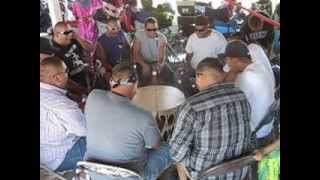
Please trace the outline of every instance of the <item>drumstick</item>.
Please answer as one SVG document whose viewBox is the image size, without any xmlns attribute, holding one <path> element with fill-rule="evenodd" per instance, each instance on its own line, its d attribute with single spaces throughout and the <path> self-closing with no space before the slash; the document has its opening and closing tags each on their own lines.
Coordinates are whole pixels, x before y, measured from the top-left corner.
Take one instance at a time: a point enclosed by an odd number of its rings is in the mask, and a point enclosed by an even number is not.
<svg viewBox="0 0 320 180">
<path fill-rule="evenodd" d="M 280 23 L 270 18 L 264 16 L 257 12 L 250 9 L 248 9 L 240 5 L 236 5 L 238 6 L 245 10 L 249 12 L 253 15 L 261 19 L 262 20 L 263 20 L 275 26 L 280 28 Z"/>
</svg>

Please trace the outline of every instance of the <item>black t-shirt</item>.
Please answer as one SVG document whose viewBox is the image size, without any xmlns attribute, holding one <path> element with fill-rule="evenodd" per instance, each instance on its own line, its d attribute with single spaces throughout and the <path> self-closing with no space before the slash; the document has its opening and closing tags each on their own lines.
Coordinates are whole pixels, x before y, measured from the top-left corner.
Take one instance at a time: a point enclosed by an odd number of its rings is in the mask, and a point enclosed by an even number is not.
<svg viewBox="0 0 320 180">
<path fill-rule="evenodd" d="M 79 43 L 79 42 L 73 39 L 69 45 L 67 46 L 62 46 L 53 41 L 51 38 L 40 37 L 40 53 L 49 54 L 54 54 L 58 57 L 62 59 L 66 65 L 69 71 L 69 77 L 76 82 L 85 87 L 87 86 L 86 83 L 86 74 L 84 70 L 86 62 L 84 60 L 83 49 Z"/>
<path fill-rule="evenodd" d="M 259 31 L 254 32 L 249 28 L 248 21 L 248 17 L 247 17 L 241 28 L 240 33 L 240 38 L 248 44 L 252 43 L 256 43 L 262 46 L 262 47 L 266 49 L 270 48 L 273 42 L 274 38 L 274 27 L 270 23 L 264 22 L 263 28 Z"/>
</svg>

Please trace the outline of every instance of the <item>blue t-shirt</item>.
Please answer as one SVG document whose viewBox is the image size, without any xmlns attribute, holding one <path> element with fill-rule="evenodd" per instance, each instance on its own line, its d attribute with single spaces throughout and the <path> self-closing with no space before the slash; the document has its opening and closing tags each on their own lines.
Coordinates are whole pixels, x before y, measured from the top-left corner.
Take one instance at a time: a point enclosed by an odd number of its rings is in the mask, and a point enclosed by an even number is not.
<svg viewBox="0 0 320 180">
<path fill-rule="evenodd" d="M 130 55 L 130 47 L 126 39 L 123 31 L 119 31 L 116 37 L 109 37 L 104 34 L 99 37 L 98 41 L 102 46 L 104 49 L 107 55 L 107 58 L 111 65 L 114 66 L 120 63 L 120 61 L 126 61 L 129 59 Z"/>
</svg>

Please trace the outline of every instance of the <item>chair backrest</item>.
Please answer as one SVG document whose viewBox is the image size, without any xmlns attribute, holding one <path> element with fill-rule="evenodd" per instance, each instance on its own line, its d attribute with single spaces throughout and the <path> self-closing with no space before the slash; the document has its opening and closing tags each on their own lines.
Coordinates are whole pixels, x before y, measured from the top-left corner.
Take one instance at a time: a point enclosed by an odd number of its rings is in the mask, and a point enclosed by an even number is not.
<svg viewBox="0 0 320 180">
<path fill-rule="evenodd" d="M 93 162 L 79 161 L 77 164 L 76 175 L 77 177 L 81 176 L 91 180 L 108 179 L 117 179 L 122 180 L 126 179 L 135 180 L 142 180 L 142 177 L 138 174 L 130 170 L 116 166 L 112 165 L 107 165 Z"/>
<path fill-rule="evenodd" d="M 235 159 L 224 162 L 218 165 L 211 167 L 200 173 L 200 178 L 198 179 L 201 179 L 205 178 L 209 176 L 217 176 L 229 173 L 240 169 L 250 164 L 256 160 L 253 157 L 253 155 L 248 155 L 246 156 L 241 156 Z"/>
</svg>

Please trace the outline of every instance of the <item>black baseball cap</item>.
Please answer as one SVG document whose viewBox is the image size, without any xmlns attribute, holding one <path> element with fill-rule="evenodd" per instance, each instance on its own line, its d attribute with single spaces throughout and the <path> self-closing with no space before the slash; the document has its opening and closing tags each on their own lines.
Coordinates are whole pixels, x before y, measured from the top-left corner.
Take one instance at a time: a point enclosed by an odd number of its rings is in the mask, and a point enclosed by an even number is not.
<svg viewBox="0 0 320 180">
<path fill-rule="evenodd" d="M 225 58 L 228 57 L 245 57 L 251 59 L 250 53 L 246 43 L 240 40 L 235 40 L 228 42 L 228 43 L 225 49 L 225 53 L 218 56 Z"/>
</svg>

